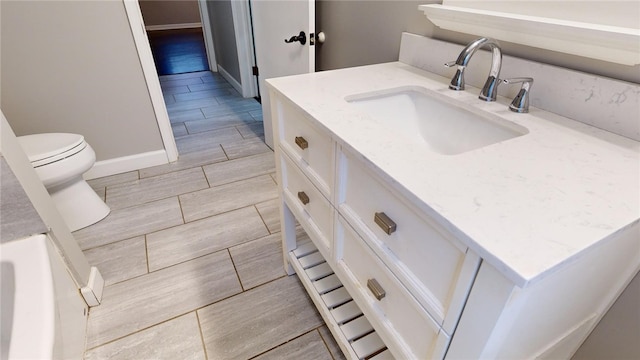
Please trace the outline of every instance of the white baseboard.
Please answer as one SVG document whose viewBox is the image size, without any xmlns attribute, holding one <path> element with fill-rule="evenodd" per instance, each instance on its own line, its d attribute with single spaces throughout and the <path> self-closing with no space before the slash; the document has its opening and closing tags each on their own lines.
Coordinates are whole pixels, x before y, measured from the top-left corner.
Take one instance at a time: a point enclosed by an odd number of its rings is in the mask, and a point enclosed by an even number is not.
<svg viewBox="0 0 640 360">
<path fill-rule="evenodd" d="M 242 85 L 226 71 L 223 67 L 218 64 L 218 70 L 221 76 L 222 75 L 241 95 L 242 93 Z"/>
<path fill-rule="evenodd" d="M 100 161 L 97 161 L 93 167 L 83 175 L 84 179 L 87 180 L 113 175 L 140 169 L 169 163 L 165 149 L 132 155 Z"/>
<path fill-rule="evenodd" d="M 170 30 L 184 29 L 195 28 L 202 28 L 202 24 L 199 22 L 195 22 L 197 23 L 186 23 L 174 24 L 152 25 L 148 25 L 144 27 L 147 31 Z"/>
</svg>

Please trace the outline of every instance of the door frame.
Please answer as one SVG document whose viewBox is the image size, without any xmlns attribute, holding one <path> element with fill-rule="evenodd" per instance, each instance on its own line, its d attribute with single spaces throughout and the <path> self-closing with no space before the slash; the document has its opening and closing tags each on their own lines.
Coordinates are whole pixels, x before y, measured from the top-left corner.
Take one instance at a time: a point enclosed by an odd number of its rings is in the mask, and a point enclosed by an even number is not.
<svg viewBox="0 0 640 360">
<path fill-rule="evenodd" d="M 168 162 L 175 162 L 178 158 L 178 151 L 159 80 L 155 64 L 148 39 L 138 0 L 123 0 L 124 6 L 133 36 L 145 80 L 149 93 L 153 109 L 155 113 L 158 126 L 165 150 Z"/>
<path fill-rule="evenodd" d="M 253 74 L 253 67 L 256 66 L 255 61 L 253 41 L 253 36 L 249 0 L 242 1 L 231 1 L 232 14 L 234 23 L 237 51 L 241 81 L 241 93 L 244 98 L 248 98 L 257 97 L 258 94 L 257 83 Z"/>
<path fill-rule="evenodd" d="M 219 72 L 244 98 L 258 97 L 258 89 L 257 84 L 253 70 L 255 63 L 252 26 L 251 21 L 249 0 L 230 0 L 232 16 L 234 27 L 234 36 L 236 43 L 236 52 L 240 73 L 240 77 L 239 81 L 231 76 L 224 68 L 218 66 L 217 62 L 210 57 L 210 70 Z M 210 44 L 205 41 L 205 45 L 207 48 L 207 53 L 215 53 L 215 49 L 213 43 L 213 31 L 211 28 L 208 10 L 207 0 L 198 0 L 203 24 L 203 31 L 205 38 L 211 38 Z M 221 52 L 225 49 L 219 49 Z"/>
<path fill-rule="evenodd" d="M 206 0 L 198 0 L 198 6 L 199 8 L 202 27 L 205 45 L 206 52 L 210 71 L 214 72 L 218 72 L 213 35 L 212 36 L 211 24 L 207 6 L 206 4 Z"/>
</svg>

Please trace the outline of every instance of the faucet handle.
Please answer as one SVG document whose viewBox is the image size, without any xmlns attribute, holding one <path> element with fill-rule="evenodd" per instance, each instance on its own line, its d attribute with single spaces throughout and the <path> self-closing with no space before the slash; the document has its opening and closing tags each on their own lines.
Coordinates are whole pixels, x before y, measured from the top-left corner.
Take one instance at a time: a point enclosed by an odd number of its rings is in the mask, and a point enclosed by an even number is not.
<svg viewBox="0 0 640 360">
<path fill-rule="evenodd" d="M 532 85 L 534 81 L 532 77 L 519 77 L 517 78 L 505 79 L 501 81 L 506 84 L 522 83 L 522 87 L 509 106 L 509 109 L 514 112 L 521 113 L 527 113 L 529 109 L 529 93 Z"/>
<path fill-rule="evenodd" d="M 450 89 L 458 91 L 464 90 L 465 87 L 464 72 L 466 66 L 458 64 L 458 61 L 451 61 L 444 64 L 445 67 L 453 67 L 457 66 L 457 70 L 450 83 L 449 88 Z"/>
<path fill-rule="evenodd" d="M 445 67 L 453 67 L 457 65 L 457 61 L 449 61 L 444 64 Z"/>
</svg>

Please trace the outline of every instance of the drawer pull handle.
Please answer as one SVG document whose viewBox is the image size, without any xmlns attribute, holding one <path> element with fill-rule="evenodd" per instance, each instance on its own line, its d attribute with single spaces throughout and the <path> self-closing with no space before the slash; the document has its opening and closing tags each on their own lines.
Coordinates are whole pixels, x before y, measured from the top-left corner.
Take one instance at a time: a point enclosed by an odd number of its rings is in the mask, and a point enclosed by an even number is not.
<svg viewBox="0 0 640 360">
<path fill-rule="evenodd" d="M 367 286 L 371 292 L 377 300 L 380 300 L 384 298 L 386 294 L 385 290 L 382 287 L 377 281 L 376 279 L 371 279 L 367 280 Z"/>
<path fill-rule="evenodd" d="M 298 194 L 297 194 L 299 199 L 302 203 L 304 205 L 308 204 L 310 202 L 310 198 L 308 196 L 305 192 L 298 192 Z"/>
<path fill-rule="evenodd" d="M 295 143 L 303 150 L 309 147 L 307 140 L 302 137 L 295 137 Z"/>
<path fill-rule="evenodd" d="M 397 227 L 396 223 L 383 212 L 376 212 L 374 218 L 375 223 L 383 230 L 383 231 L 389 235 L 396 231 Z"/>
</svg>

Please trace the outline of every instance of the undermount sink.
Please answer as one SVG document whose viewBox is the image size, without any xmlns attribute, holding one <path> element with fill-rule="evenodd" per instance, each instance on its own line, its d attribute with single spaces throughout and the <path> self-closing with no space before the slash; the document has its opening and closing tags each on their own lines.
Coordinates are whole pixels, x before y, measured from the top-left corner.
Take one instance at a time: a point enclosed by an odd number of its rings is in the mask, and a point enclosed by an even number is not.
<svg viewBox="0 0 640 360">
<path fill-rule="evenodd" d="M 442 95 L 422 87 L 402 87 L 381 91 L 347 96 L 345 100 L 353 106 L 366 113 L 393 131 L 411 140 L 425 143 L 433 152 L 444 155 L 453 155 L 463 153 L 527 134 L 528 129 L 489 113 L 485 113 L 477 109 L 473 112 L 465 108 L 454 104 Z"/>
</svg>

